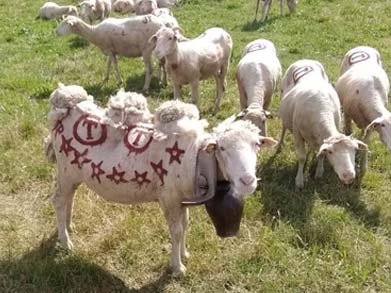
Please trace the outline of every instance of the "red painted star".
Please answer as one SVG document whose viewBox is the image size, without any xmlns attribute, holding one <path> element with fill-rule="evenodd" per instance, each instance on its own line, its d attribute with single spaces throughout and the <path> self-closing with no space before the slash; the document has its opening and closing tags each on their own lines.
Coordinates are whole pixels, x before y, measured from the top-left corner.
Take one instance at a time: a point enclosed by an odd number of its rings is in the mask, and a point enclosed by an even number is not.
<svg viewBox="0 0 391 293">
<path fill-rule="evenodd" d="M 178 148 L 178 142 L 176 141 L 173 147 L 169 148 L 167 148 L 164 150 L 170 154 L 170 159 L 169 164 L 170 164 L 175 161 L 181 164 L 180 157 L 186 152 L 183 150 Z"/>
<path fill-rule="evenodd" d="M 62 143 L 60 147 L 59 153 L 60 152 L 64 152 L 65 156 L 68 156 L 69 153 L 73 151 L 75 151 L 75 149 L 71 146 L 71 142 L 73 138 L 72 137 L 67 140 L 63 135 L 61 135 Z"/>
<path fill-rule="evenodd" d="M 112 181 L 113 181 L 117 184 L 122 183 L 126 183 L 129 182 L 122 177 L 125 175 L 125 171 L 121 172 L 118 172 L 114 166 L 112 169 L 112 174 L 106 175 L 106 177 Z"/>
<path fill-rule="evenodd" d="M 155 172 L 159 177 L 160 180 L 162 184 L 160 185 L 164 185 L 164 176 L 168 174 L 168 172 L 167 170 L 163 168 L 162 163 L 163 165 L 163 160 L 159 160 L 161 161 L 157 164 L 152 162 L 150 163 Z"/>
<path fill-rule="evenodd" d="M 100 163 L 96 164 L 93 161 L 91 164 L 92 172 L 91 179 L 96 178 L 99 183 L 101 183 L 100 176 L 101 175 L 105 174 L 105 170 L 104 172 L 101 168 L 101 166 L 103 162 L 102 160 Z"/>
<path fill-rule="evenodd" d="M 136 184 L 138 184 L 140 188 L 144 182 L 145 183 L 147 184 L 151 182 L 152 181 L 147 178 L 147 176 L 148 172 L 140 173 L 139 174 L 136 170 L 135 173 L 135 177 L 130 180 L 138 183 Z"/>
<path fill-rule="evenodd" d="M 57 137 L 57 135 L 62 133 L 64 131 L 64 127 L 62 123 L 62 120 L 57 120 L 56 124 L 52 130 L 53 131 L 55 131 L 55 137 Z"/>
<path fill-rule="evenodd" d="M 75 149 L 74 152 L 74 158 L 71 162 L 71 164 L 75 164 L 77 165 L 80 170 L 84 164 L 87 163 L 91 162 L 91 160 L 87 158 L 86 159 L 87 152 L 88 154 L 88 150 L 87 148 L 82 152 L 84 153 L 81 153 Z"/>
</svg>

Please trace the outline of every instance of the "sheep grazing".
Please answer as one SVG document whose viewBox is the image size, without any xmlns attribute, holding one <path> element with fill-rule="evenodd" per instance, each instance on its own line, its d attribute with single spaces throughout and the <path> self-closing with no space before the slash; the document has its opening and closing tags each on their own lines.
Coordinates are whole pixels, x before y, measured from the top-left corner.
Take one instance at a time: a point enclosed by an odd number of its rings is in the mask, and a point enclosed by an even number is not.
<svg viewBox="0 0 391 293">
<path fill-rule="evenodd" d="M 169 28 L 163 27 L 150 39 L 150 43 L 155 47 L 154 52 L 158 59 L 165 58 L 165 63 L 166 69 L 174 84 L 174 98 L 178 100 L 181 96 L 180 89 L 182 85 L 190 84 L 193 103 L 197 104 L 198 100 L 199 81 L 214 76 L 216 83 L 216 92 L 215 103 L 213 113 L 218 111 L 221 98 L 225 91 L 226 75 L 229 67 L 229 63 L 233 44 L 231 36 L 224 30 L 220 28 L 212 28 L 207 30 L 197 38 L 182 42 L 178 41 L 178 35 L 176 31 Z"/>
<path fill-rule="evenodd" d="M 122 14 L 130 14 L 135 12 L 135 1 L 133 0 L 117 0 L 113 2 L 112 3 L 112 10 L 115 12 Z"/>
<path fill-rule="evenodd" d="M 108 17 L 111 11 L 111 1 L 109 0 L 87 0 L 80 3 L 80 17 L 85 21 L 90 23 L 92 25 L 93 21 L 98 20 L 102 21 L 104 19 Z"/>
<path fill-rule="evenodd" d="M 251 42 L 244 48 L 241 59 L 237 67 L 236 78 L 240 96 L 240 103 L 242 112 L 238 116 L 244 119 L 248 119 L 261 129 L 263 135 L 266 135 L 266 117 L 271 115 L 266 110 L 269 108 L 273 95 L 276 89 L 277 85 L 281 78 L 281 65 L 277 57 L 275 46 L 271 41 L 263 39 L 259 39 Z"/>
<path fill-rule="evenodd" d="M 272 1 L 273 0 L 262 0 L 264 2 L 262 8 L 262 13 L 261 22 L 264 22 L 267 18 L 271 7 Z M 288 8 L 289 8 L 290 12 L 291 13 L 295 13 L 296 9 L 296 6 L 299 1 L 297 0 L 286 0 Z M 257 0 L 256 7 L 256 12 L 254 21 L 256 21 L 257 15 L 259 9 L 259 5 L 261 1 L 261 0 Z M 280 0 L 280 14 L 282 17 L 283 13 L 283 0 Z"/>
<path fill-rule="evenodd" d="M 170 101 L 161 105 L 156 111 L 154 120 L 158 122 L 156 126 L 152 124 L 138 123 L 132 125 L 112 126 L 116 123 L 108 123 L 107 110 L 96 106 L 83 88 L 60 85 L 51 95 L 49 119 L 50 137 L 47 143 L 51 145 L 54 152 L 57 170 L 57 185 L 53 200 L 57 218 L 58 234 L 60 243 L 70 250 L 73 246 L 68 233 L 71 222 L 74 192 L 82 182 L 105 199 L 119 203 L 134 204 L 145 202 L 159 202 L 168 223 L 172 246 L 170 265 L 175 274 L 184 274 L 186 269 L 181 259 L 188 256 L 185 243 L 185 232 L 188 222 L 188 205 L 201 204 L 214 198 L 217 180 L 227 180 L 233 189 L 234 196 L 240 198 L 247 194 L 254 192 L 257 185 L 255 165 L 259 149 L 274 146 L 277 141 L 259 135 L 259 130 L 250 121 L 223 122 L 210 135 L 203 130 L 207 122 L 198 119 L 199 115 L 197 108 L 178 101 Z M 169 131 L 160 135 L 156 135 L 166 128 L 165 123 L 170 124 Z"/>
<path fill-rule="evenodd" d="M 178 6 L 178 1 L 176 0 L 157 0 L 157 6 L 160 8 L 170 8 L 176 6 Z"/>
<path fill-rule="evenodd" d="M 370 137 L 374 130 L 378 132 L 381 140 L 388 149 L 391 150 L 391 113 L 386 109 L 390 86 L 388 77 L 382 66 L 379 52 L 375 48 L 364 46 L 359 46 L 348 51 L 344 57 L 341 66 L 341 74 L 336 84 L 336 88 L 343 108 L 344 116 L 344 130 L 345 134 L 352 134 L 352 119 L 362 131 L 364 138 L 364 142 L 369 143 Z M 367 165 L 367 157 L 364 156 L 362 162 L 364 171 Z"/>
<path fill-rule="evenodd" d="M 158 9 L 158 6 L 156 0 L 138 0 L 135 4 L 135 11 L 136 15 L 140 15 L 153 14 L 154 11 Z"/>
<path fill-rule="evenodd" d="M 78 16 L 77 8 L 76 7 L 71 5 L 65 6 L 61 6 L 55 3 L 51 2 L 47 2 L 40 8 L 39 13 L 39 17 L 42 19 L 54 19 L 56 20 L 61 19 L 65 16 L 69 16 L 70 15 L 74 16 Z"/>
<path fill-rule="evenodd" d="M 57 35 L 61 36 L 68 35 L 72 33 L 77 34 L 88 40 L 102 50 L 107 57 L 107 64 L 105 82 L 109 79 L 111 64 L 114 64 L 115 71 L 118 83 L 119 84 L 123 83 L 118 67 L 116 55 L 131 57 L 142 57 L 146 68 L 145 81 L 143 89 L 145 91 L 149 90 L 152 74 L 152 65 L 151 61 L 153 48 L 149 47 L 148 40 L 154 34 L 164 25 L 156 16 L 150 15 L 148 16 L 138 16 L 120 19 L 109 18 L 96 25 L 90 25 L 78 18 L 70 16 L 60 23 L 56 30 Z"/>
<path fill-rule="evenodd" d="M 315 177 L 318 178 L 322 176 L 323 172 L 323 161 L 325 156 L 330 163 L 340 179 L 345 184 L 351 184 L 354 180 L 356 175 L 355 168 L 355 155 L 357 150 L 367 151 L 368 148 L 366 144 L 349 136 L 346 136 L 339 132 L 340 116 L 340 104 L 337 93 L 329 82 L 323 67 L 319 62 L 312 60 L 299 60 L 291 65 L 288 69 L 283 79 L 282 86 L 282 97 L 280 111 L 283 127 L 280 143 L 281 146 L 287 128 L 293 133 L 299 164 L 296 179 L 296 187 L 300 189 L 304 187 L 303 169 L 306 158 L 305 144 L 307 143 L 312 149 L 317 151 L 318 162 Z"/>
</svg>

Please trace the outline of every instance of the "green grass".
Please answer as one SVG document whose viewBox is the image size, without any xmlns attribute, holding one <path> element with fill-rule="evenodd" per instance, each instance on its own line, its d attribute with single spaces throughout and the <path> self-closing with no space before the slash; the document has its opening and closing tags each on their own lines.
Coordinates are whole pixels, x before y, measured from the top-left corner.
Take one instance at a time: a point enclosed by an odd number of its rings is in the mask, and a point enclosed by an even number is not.
<svg viewBox="0 0 391 293">
<path fill-rule="evenodd" d="M 290 134 L 281 155 L 273 156 L 273 152 L 265 152 L 259 157 L 260 175 L 264 179 L 256 193 L 247 198 L 240 236 L 230 239 L 218 239 L 203 207 L 192 208 L 187 242 L 192 256 L 187 262 L 188 274 L 182 279 L 172 278 L 167 270 L 170 247 L 167 229 L 164 218 L 157 205 L 123 206 L 106 202 L 82 186 L 77 192 L 74 217 L 76 232 L 72 236 L 76 249 L 70 253 L 56 245 L 55 216 L 50 200 L 53 189 L 55 172 L 44 156 L 42 139 L 47 133 L 48 97 L 58 82 L 83 85 L 103 106 L 117 88 L 113 74 L 107 85 L 101 87 L 106 61 L 98 49 L 75 36 L 60 38 L 55 36 L 56 22 L 35 20 L 42 1 L 0 0 L 0 121 L 0 265 L 0 292 L 136 292 L 286 292 L 391 292 L 391 157 L 376 135 L 371 143 L 370 167 L 362 182 L 349 187 L 343 186 L 327 163 L 324 179 L 314 180 L 314 160 L 308 160 L 306 186 L 302 192 L 294 192 L 294 180 L 297 164 Z M 303 58 L 316 59 L 323 63 L 332 82 L 337 81 L 341 59 L 346 51 L 357 45 L 372 45 L 380 51 L 386 71 L 391 73 L 390 2 L 386 0 L 314 0 L 300 1 L 296 15 L 279 17 L 278 6 L 275 2 L 266 24 L 254 23 L 255 1 L 239 0 L 191 0 L 173 11 L 188 37 L 192 37 L 213 26 L 221 26 L 232 34 L 234 47 L 227 89 L 220 112 L 214 117 L 210 115 L 214 93 L 214 81 L 202 82 L 200 93 L 200 108 L 202 115 L 214 124 L 239 110 L 239 99 L 234 78 L 235 71 L 242 49 L 248 42 L 257 38 L 267 38 L 274 42 L 284 69 L 297 60 Z M 126 83 L 126 89 L 140 91 L 143 84 L 143 63 L 138 59 L 121 58 L 119 66 Z M 172 96 L 172 87 L 160 89 L 154 78 L 149 102 L 152 109 Z M 271 109 L 275 117 L 269 124 L 269 132 L 276 139 L 281 129 L 278 113 L 279 98 L 277 93 Z M 190 101 L 188 88 L 185 92 L 185 100 Z"/>
</svg>

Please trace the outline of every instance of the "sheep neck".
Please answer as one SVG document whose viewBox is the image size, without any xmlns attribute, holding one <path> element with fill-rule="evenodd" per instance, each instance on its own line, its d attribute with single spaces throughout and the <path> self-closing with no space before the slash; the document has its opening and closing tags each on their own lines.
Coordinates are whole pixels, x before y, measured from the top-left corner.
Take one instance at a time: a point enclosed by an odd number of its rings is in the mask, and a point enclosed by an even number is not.
<svg viewBox="0 0 391 293">
<path fill-rule="evenodd" d="M 369 119 L 368 123 L 382 116 L 390 116 L 391 114 L 386 108 L 381 98 L 379 97 L 378 97 L 371 102 L 371 107 L 364 106 L 361 109 L 364 114 L 364 117 L 366 117 Z"/>
<path fill-rule="evenodd" d="M 86 39 L 90 42 L 94 44 L 96 44 L 96 34 L 94 33 L 96 28 L 96 26 L 92 25 L 90 25 L 82 21 L 81 21 L 76 24 L 75 25 L 72 30 L 75 34 L 77 34 Z"/>
<path fill-rule="evenodd" d="M 179 49 L 178 50 L 178 45 L 177 43 L 173 51 L 165 56 L 166 61 L 168 65 L 174 69 L 176 69 L 178 65 L 181 61 L 183 59 Z"/>
<path fill-rule="evenodd" d="M 319 122 L 317 132 L 318 133 L 317 142 L 318 146 L 320 146 L 323 144 L 324 140 L 329 138 L 335 136 L 341 135 L 335 123 L 334 116 L 332 113 L 321 113 L 319 116 Z"/>
</svg>

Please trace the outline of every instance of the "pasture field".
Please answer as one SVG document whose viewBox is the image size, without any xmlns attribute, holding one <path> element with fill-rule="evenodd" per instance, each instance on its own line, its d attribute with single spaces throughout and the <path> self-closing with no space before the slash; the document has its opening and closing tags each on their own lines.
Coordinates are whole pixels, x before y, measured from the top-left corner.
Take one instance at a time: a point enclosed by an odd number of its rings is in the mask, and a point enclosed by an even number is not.
<svg viewBox="0 0 391 293">
<path fill-rule="evenodd" d="M 44 155 L 42 139 L 47 133 L 48 97 L 59 81 L 83 86 L 102 106 L 117 89 L 114 74 L 106 85 L 101 85 L 104 76 L 105 58 L 98 49 L 76 36 L 59 38 L 55 35 L 56 21 L 35 20 L 43 1 L 0 1 L 0 292 L 391 292 L 391 156 L 375 134 L 370 145 L 370 167 L 363 180 L 348 187 L 342 185 L 327 163 L 324 178 L 315 181 L 313 155 L 308 161 L 306 186 L 302 192 L 296 192 L 294 186 L 297 162 L 290 134 L 283 151 L 275 157 L 271 151 L 262 153 L 259 158 L 259 175 L 263 180 L 255 194 L 247 197 L 240 235 L 229 239 L 218 239 L 203 207 L 191 208 L 187 243 L 192 257 L 185 262 L 189 273 L 183 278 L 172 278 L 167 270 L 170 247 L 166 222 L 157 204 L 126 206 L 108 203 L 81 186 L 76 194 L 74 220 L 76 231 L 72 236 L 75 247 L 74 252 L 68 252 L 57 246 L 55 215 L 50 200 L 53 189 L 55 171 Z M 381 54 L 385 70 L 391 74 L 391 2 L 387 0 L 303 0 L 299 2 L 296 15 L 279 17 L 278 4 L 274 3 L 267 23 L 253 23 L 256 0 L 189 0 L 173 10 L 187 37 L 195 37 L 211 26 L 221 26 L 232 34 L 234 47 L 226 94 L 222 101 L 222 109 L 214 118 L 210 115 L 214 94 L 214 81 L 202 82 L 200 92 L 200 111 L 213 125 L 239 110 L 239 99 L 235 78 L 235 68 L 240 58 L 242 48 L 250 41 L 262 37 L 274 41 L 284 70 L 294 61 L 304 58 L 316 59 L 323 63 L 332 83 L 338 79 L 340 61 L 347 50 L 358 45 L 369 45 L 377 48 Z M 143 84 L 143 64 L 141 60 L 120 58 L 119 65 L 128 90 L 140 91 Z M 154 78 L 149 100 L 151 109 L 172 97 L 171 86 L 161 90 Z M 277 139 L 282 128 L 278 115 L 279 96 L 277 92 L 271 110 L 275 118 L 269 122 L 269 134 Z M 190 101 L 188 89 L 184 99 Z"/>
</svg>

